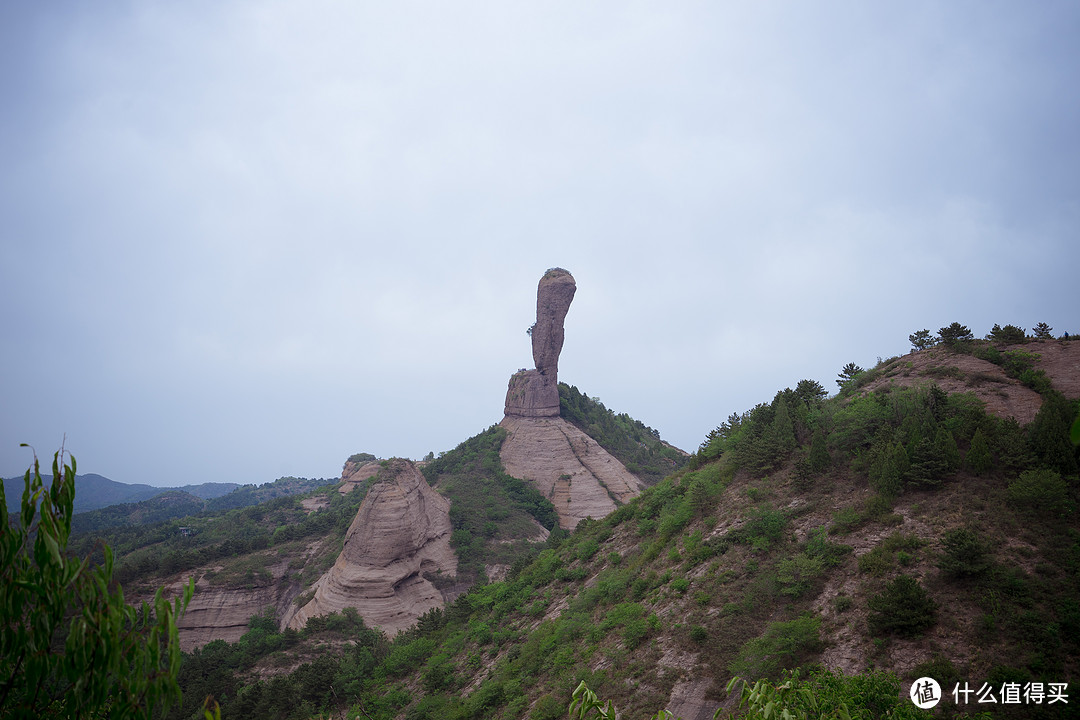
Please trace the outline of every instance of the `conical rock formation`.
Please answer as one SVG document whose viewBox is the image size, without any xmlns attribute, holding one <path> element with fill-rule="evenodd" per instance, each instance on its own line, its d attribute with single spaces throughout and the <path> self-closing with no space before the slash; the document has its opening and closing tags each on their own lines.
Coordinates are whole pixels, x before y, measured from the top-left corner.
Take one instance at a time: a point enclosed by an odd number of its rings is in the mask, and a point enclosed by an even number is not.
<svg viewBox="0 0 1080 720">
<path fill-rule="evenodd" d="M 391 636 L 410 626 L 426 611 L 444 605 L 444 596 L 424 575 L 440 573 L 448 578 L 457 575 L 457 559 L 450 545 L 449 501 L 432 489 L 414 465 L 407 460 L 392 460 L 374 481 L 346 535 L 343 549 L 335 564 L 315 585 L 315 595 L 287 623 L 289 627 L 302 628 L 309 618 L 355 606 L 368 625 L 380 627 Z"/>
</svg>

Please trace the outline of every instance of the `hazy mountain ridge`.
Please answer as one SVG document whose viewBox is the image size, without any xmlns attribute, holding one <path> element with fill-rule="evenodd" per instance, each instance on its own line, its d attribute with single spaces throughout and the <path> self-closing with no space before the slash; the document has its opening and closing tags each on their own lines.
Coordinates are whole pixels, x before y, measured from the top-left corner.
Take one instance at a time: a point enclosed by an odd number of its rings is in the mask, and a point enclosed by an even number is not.
<svg viewBox="0 0 1080 720">
<path fill-rule="evenodd" d="M 183 492 L 204 500 L 220 497 L 235 490 L 241 486 L 235 483 L 210 482 L 186 485 L 181 487 L 159 487 L 142 484 L 132 484 L 117 482 L 98 474 L 90 473 L 76 475 L 76 491 L 74 509 L 76 514 L 88 512 L 114 505 L 138 503 L 166 493 Z M 11 498 L 20 499 L 24 486 L 24 478 L 20 477 L 3 479 L 5 493 L 8 500 L 9 512 L 16 511 Z"/>
</svg>

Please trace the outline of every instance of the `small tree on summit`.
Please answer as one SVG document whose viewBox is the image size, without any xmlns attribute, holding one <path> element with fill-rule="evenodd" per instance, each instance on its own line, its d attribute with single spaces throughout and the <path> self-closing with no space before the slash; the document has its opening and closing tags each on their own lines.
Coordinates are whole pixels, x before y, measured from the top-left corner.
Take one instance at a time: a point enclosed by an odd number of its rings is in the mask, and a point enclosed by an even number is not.
<svg viewBox="0 0 1080 720">
<path fill-rule="evenodd" d="M 1039 322 L 1033 329 L 1034 336 L 1039 339 L 1052 339 L 1052 328 L 1044 322 Z"/>
<path fill-rule="evenodd" d="M 962 342 L 973 340 L 973 333 L 965 326 L 957 322 L 953 322 L 947 327 L 940 328 L 938 333 L 941 343 L 950 346 L 954 346 Z"/>
<path fill-rule="evenodd" d="M 923 329 L 909 335 L 909 339 L 916 351 L 920 351 L 936 345 L 937 341 L 931 335 L 929 329 Z"/>
<path fill-rule="evenodd" d="M 1026 338 L 1025 329 L 1010 325 L 1002 327 L 996 323 L 986 338 L 991 341 L 1004 344 L 1019 344 L 1025 342 Z"/>
</svg>

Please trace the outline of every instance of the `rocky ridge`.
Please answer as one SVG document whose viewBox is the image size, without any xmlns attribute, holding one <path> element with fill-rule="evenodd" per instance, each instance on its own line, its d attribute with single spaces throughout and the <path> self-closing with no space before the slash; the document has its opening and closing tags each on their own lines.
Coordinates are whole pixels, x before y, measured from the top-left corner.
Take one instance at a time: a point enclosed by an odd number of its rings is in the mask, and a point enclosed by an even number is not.
<svg viewBox="0 0 1080 720">
<path fill-rule="evenodd" d="M 369 625 L 380 627 L 391 636 L 410 626 L 424 613 L 433 608 L 442 606 L 448 599 L 428 578 L 439 574 L 449 578 L 457 574 L 457 559 L 450 545 L 451 527 L 448 501 L 431 488 L 411 461 L 395 459 L 391 461 L 372 485 L 346 535 L 343 549 L 334 566 L 313 586 L 315 596 L 282 624 L 301 629 L 309 618 L 354 606 Z"/>
</svg>

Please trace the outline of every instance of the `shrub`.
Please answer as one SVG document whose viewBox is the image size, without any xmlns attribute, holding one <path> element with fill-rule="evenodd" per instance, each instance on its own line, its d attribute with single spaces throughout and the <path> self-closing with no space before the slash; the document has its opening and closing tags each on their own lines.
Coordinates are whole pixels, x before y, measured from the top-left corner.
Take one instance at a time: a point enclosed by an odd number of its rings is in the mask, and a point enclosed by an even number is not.
<svg viewBox="0 0 1080 720">
<path fill-rule="evenodd" d="M 777 569 L 777 578 L 781 586 L 780 593 L 794 597 L 798 597 L 811 587 L 814 580 L 823 572 L 823 562 L 819 559 L 800 552 L 800 554 L 781 560 Z"/>
<path fill-rule="evenodd" d="M 901 575 L 888 584 L 882 593 L 871 598 L 868 602 L 870 613 L 868 620 L 871 633 L 877 635 L 895 634 L 905 636 L 918 635 L 936 623 L 937 605 L 922 586 L 911 576 Z"/>
<path fill-rule="evenodd" d="M 804 615 L 788 622 L 773 622 L 767 627 L 762 636 L 754 639 L 744 645 L 731 667 L 732 672 L 738 675 L 757 678 L 777 676 L 781 670 L 797 666 L 809 656 L 820 651 L 822 644 L 819 636 L 820 626 L 820 619 L 809 615 Z"/>
<path fill-rule="evenodd" d="M 858 558 L 858 565 L 859 571 L 865 573 L 876 576 L 883 576 L 892 566 L 892 554 L 883 546 L 878 546 Z"/>
<path fill-rule="evenodd" d="M 1042 517 L 1067 514 L 1070 509 L 1068 485 L 1055 470 L 1037 469 L 1023 472 L 1019 477 L 1009 483 L 1007 493 L 1010 503 L 1020 512 L 1037 517 Z"/>
<path fill-rule="evenodd" d="M 565 711 L 565 705 L 562 701 L 549 694 L 541 697 L 537 702 L 529 716 L 530 720 L 559 720 L 564 717 Z"/>
<path fill-rule="evenodd" d="M 578 560 L 587 561 L 593 557 L 599 549 L 599 543 L 594 539 L 589 538 L 578 547 L 577 554 Z"/>
<path fill-rule="evenodd" d="M 833 523 L 829 529 L 829 534 L 847 534 L 853 531 L 863 522 L 863 518 L 854 507 L 845 507 L 833 514 Z"/>
<path fill-rule="evenodd" d="M 806 544 L 805 552 L 808 556 L 819 559 L 825 567 L 832 567 L 841 563 L 843 558 L 853 550 L 852 546 L 829 542 L 824 528 L 815 528 L 809 534 Z"/>
<path fill-rule="evenodd" d="M 749 544 L 755 550 L 768 550 L 772 543 L 782 539 L 787 520 L 783 512 L 763 506 L 752 509 L 746 523 L 740 530 L 740 539 Z"/>
<path fill-rule="evenodd" d="M 956 577 L 965 577 L 981 575 L 989 568 L 989 563 L 987 547 L 976 531 L 968 528 L 955 528 L 944 533 L 942 541 L 945 552 L 939 563 L 939 567 L 943 572 Z"/>
<path fill-rule="evenodd" d="M 702 626 L 696 625 L 691 627 L 690 632 L 690 639 L 697 644 L 704 644 L 708 638 L 708 631 Z"/>
</svg>

